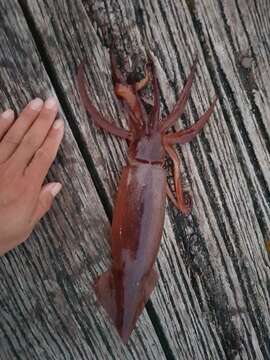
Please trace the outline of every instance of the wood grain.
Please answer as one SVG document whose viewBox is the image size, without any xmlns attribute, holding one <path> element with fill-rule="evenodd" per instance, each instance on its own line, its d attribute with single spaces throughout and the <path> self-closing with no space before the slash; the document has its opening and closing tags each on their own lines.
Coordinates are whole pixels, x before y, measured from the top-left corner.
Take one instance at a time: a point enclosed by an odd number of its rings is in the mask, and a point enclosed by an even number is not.
<svg viewBox="0 0 270 360">
<path fill-rule="evenodd" d="M 95 100 L 96 96 L 103 105 L 102 110 L 106 114 L 111 114 L 113 94 L 108 59 L 108 52 L 104 50 L 90 23 L 83 8 L 79 3 L 67 2 L 56 3 L 52 2 L 38 2 L 33 8 L 33 2 L 26 10 L 32 11 L 35 16 L 30 18 L 33 23 L 33 28 L 41 34 L 36 40 L 40 45 L 41 51 L 45 53 L 48 60 L 47 68 L 51 70 L 54 78 L 59 76 L 59 90 L 63 93 L 62 97 L 68 97 L 66 104 L 70 109 L 70 120 L 78 125 L 79 131 L 83 127 L 81 134 L 86 144 L 88 154 L 85 154 L 87 159 L 91 157 L 98 173 L 111 205 L 123 162 L 123 155 L 124 151 L 117 140 L 98 131 L 89 124 L 83 108 L 80 104 L 75 81 L 76 69 L 82 58 L 89 59 L 88 76 L 90 76 L 91 95 Z M 175 286 L 175 293 L 169 294 L 167 285 L 171 278 L 171 271 L 177 271 L 180 280 L 183 276 L 179 273 L 180 269 L 175 270 L 173 265 L 170 269 L 170 258 L 166 258 L 162 246 L 161 253 L 160 270 L 162 278 L 158 287 L 152 298 L 154 306 L 150 306 L 149 312 L 158 331 L 161 331 L 160 337 L 166 350 L 167 356 L 189 358 L 195 354 L 197 358 L 210 357 L 224 357 L 222 348 L 214 326 L 201 313 L 192 288 L 188 285 L 187 291 L 194 297 L 195 301 L 191 303 L 183 303 L 182 290 Z M 181 255 L 175 248 L 170 238 L 167 245 L 173 257 L 179 259 Z M 56 44 L 57 52 L 46 46 L 50 40 Z M 168 218 L 167 230 L 169 237 L 174 237 Z M 195 330 L 193 324 L 198 321 L 201 327 Z M 66 24 L 75 24 L 72 29 L 67 30 Z M 57 21 L 50 15 L 57 14 Z M 167 271 L 163 271 L 167 261 Z M 44 31 L 49 37 L 43 37 Z M 116 117 L 115 112 L 111 116 Z M 209 342 L 215 345 L 209 346 Z M 164 283 L 161 282 L 164 276 Z"/>
<path fill-rule="evenodd" d="M 124 114 L 115 98 L 111 81 L 108 48 L 113 41 L 123 70 L 130 71 L 132 64 L 123 60 L 129 55 L 141 75 L 145 57 L 145 49 L 151 49 L 158 73 L 162 108 L 165 115 L 171 109 L 186 78 L 194 53 L 198 52 L 199 64 L 191 98 L 185 115 L 175 128 L 185 127 L 194 122 L 207 108 L 215 93 L 219 96 L 219 103 L 209 125 L 193 143 L 179 149 L 185 182 L 193 197 L 194 208 L 191 216 L 184 218 L 168 203 L 164 235 L 158 259 L 159 281 L 147 310 L 167 358 L 184 359 L 264 359 L 270 358 L 269 331 L 269 259 L 264 242 L 270 238 L 269 149 L 269 91 L 269 13 L 266 1 L 185 1 L 170 0 L 130 1 L 112 0 L 108 1 L 26 0 L 20 2 L 48 74 L 60 100 L 87 167 L 90 172 L 105 210 L 110 215 L 121 168 L 125 162 L 126 144 L 97 130 L 90 124 L 79 99 L 75 79 L 77 64 L 86 59 L 89 94 L 101 111 L 113 117 L 116 123 L 125 125 Z M 103 322 L 96 320 L 95 324 L 106 340 L 114 330 L 107 330 Z M 105 258 L 108 254 L 105 242 L 101 242 L 99 255 Z M 12 346 L 5 337 L 7 351 L 12 351 Z M 138 351 L 133 358 L 143 358 Z M 71 314 L 78 316 L 76 307 Z M 92 344 L 92 335 L 86 340 Z M 146 322 L 143 318 L 138 327 Z M 98 315 L 100 311 L 92 305 Z M 146 331 L 146 340 L 150 334 Z M 12 98 L 17 95 L 11 92 Z"/>
<path fill-rule="evenodd" d="M 72 7 L 71 2 L 62 2 L 53 7 L 51 2 L 47 2 L 47 6 L 37 6 L 35 14 L 40 10 L 41 14 L 35 21 L 37 30 L 44 28 L 44 19 L 48 19 L 53 8 L 58 17 L 50 31 L 54 34 L 63 52 L 61 60 L 66 67 L 72 66 L 74 55 L 70 55 L 70 49 L 76 48 L 75 55 L 88 56 L 91 97 L 98 96 L 103 111 L 111 111 L 111 100 L 107 97 L 112 95 L 107 48 L 113 38 L 122 58 L 127 54 L 134 58 L 143 58 L 143 45 L 152 48 L 159 75 L 164 110 L 170 109 L 188 71 L 192 56 L 197 49 L 200 61 L 188 115 L 195 118 L 206 109 L 214 92 L 218 92 L 220 103 L 216 111 L 216 116 L 200 138 L 189 147 L 183 148 L 182 159 L 188 173 L 194 199 L 194 212 L 192 217 L 184 219 L 169 208 L 164 239 L 159 258 L 159 268 L 161 275 L 159 287 L 152 298 L 152 304 L 175 357 L 191 358 L 254 357 L 261 358 L 267 355 L 269 330 L 267 325 L 260 331 L 253 313 L 263 314 L 266 323 L 269 315 L 268 306 L 269 301 L 267 268 L 269 264 L 263 241 L 269 234 L 269 203 L 265 183 L 269 177 L 269 170 L 266 166 L 269 156 L 259 130 L 251 145 L 246 135 L 249 124 L 257 125 L 257 115 L 247 111 L 251 101 L 237 86 L 239 58 L 232 61 L 233 49 L 227 48 L 228 38 L 226 19 L 223 12 L 236 16 L 238 3 L 230 2 L 223 8 L 221 3 L 214 2 L 204 7 L 196 2 L 191 6 L 173 1 L 140 3 L 115 1 L 103 3 L 94 1 L 94 5 L 87 1 L 85 3 L 89 21 L 79 3 Z M 114 143 L 105 143 L 111 151 L 102 150 L 104 165 L 97 169 L 104 188 L 110 199 L 114 192 L 122 162 L 122 150 L 115 149 Z M 49 62 L 57 69 L 56 73 L 63 74 L 63 70 L 50 48 L 45 46 Z M 106 75 L 102 83 L 95 84 L 95 79 L 105 74 L 98 67 L 95 73 L 95 63 L 100 64 Z M 66 39 L 66 18 L 68 24 L 73 23 L 73 35 Z M 113 187 L 108 187 L 104 170 L 108 167 Z M 64 93 L 68 93 L 66 85 L 74 80 L 72 72 L 69 79 L 62 81 Z M 239 108 L 233 99 L 232 92 L 238 93 L 238 102 L 245 104 Z M 212 58 L 210 53 L 216 49 L 222 48 L 218 56 Z M 235 23 L 234 37 L 240 32 L 240 23 Z M 210 25 L 200 26 L 201 19 L 208 19 Z M 40 30 L 41 41 L 46 45 L 46 38 Z M 91 146 L 88 153 L 94 157 L 96 152 Z M 184 125 L 189 124 L 189 117 L 184 117 Z M 223 34 L 218 42 L 216 38 L 219 33 Z M 60 6 L 64 16 L 59 18 Z M 210 92 L 211 80 L 215 88 Z M 266 116 L 268 107 L 262 107 Z M 89 138 L 88 134 L 83 132 L 82 136 Z M 228 84 L 228 76 L 233 82 Z M 98 59 L 101 52 L 103 59 Z M 221 16 L 223 24 L 218 20 Z M 97 147 L 101 147 L 99 139 Z M 120 156 L 120 164 L 116 161 Z"/>
<path fill-rule="evenodd" d="M 165 358 L 162 348 L 153 326 L 146 312 L 141 315 L 140 325 L 134 334 L 128 346 L 124 346 L 102 310 L 96 302 L 92 288 L 93 279 L 108 267 L 110 257 L 108 249 L 109 223 L 87 167 L 69 127 L 64 108 L 60 111 L 66 123 L 65 137 L 56 160 L 47 179 L 61 181 L 65 186 L 54 204 L 53 208 L 40 224 L 31 238 L 24 244 L 0 259 L 0 359 L 110 359 L 136 359 L 139 352 L 143 358 Z M 21 9 L 17 2 L 0 2 L 0 62 L 1 66 L 0 79 L 0 98 L 1 110 L 9 106 L 19 110 L 34 96 L 46 97 L 50 94 L 55 94 L 55 90 L 42 63 L 41 56 L 37 50 Z"/>
</svg>

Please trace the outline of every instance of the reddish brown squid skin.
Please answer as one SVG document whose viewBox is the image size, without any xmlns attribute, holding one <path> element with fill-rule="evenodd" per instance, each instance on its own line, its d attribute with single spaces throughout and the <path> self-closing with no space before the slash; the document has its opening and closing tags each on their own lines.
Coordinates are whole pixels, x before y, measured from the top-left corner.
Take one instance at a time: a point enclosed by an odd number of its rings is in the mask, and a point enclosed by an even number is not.
<svg viewBox="0 0 270 360">
<path fill-rule="evenodd" d="M 118 188 L 117 198 L 114 211 L 112 226 L 112 265 L 110 270 L 99 278 L 95 286 L 96 293 L 100 301 L 109 313 L 123 341 L 127 342 L 137 320 L 155 285 L 157 276 L 153 267 L 159 249 L 164 224 L 166 191 L 166 175 L 162 165 L 165 155 L 161 141 L 160 133 L 153 132 L 150 136 L 141 136 L 138 141 L 133 141 L 129 148 L 129 154 L 128 165 L 124 168 Z"/>
<path fill-rule="evenodd" d="M 158 165 L 136 164 L 124 168 L 119 186 L 112 227 L 112 268 L 96 282 L 96 292 L 101 302 L 112 318 L 122 339 L 126 343 L 135 325 L 136 321 L 151 293 L 155 285 L 157 276 L 153 266 L 158 252 L 163 230 L 165 210 L 166 188 L 166 178 L 164 170 Z"/>
<path fill-rule="evenodd" d="M 111 268 L 96 279 L 94 286 L 97 297 L 113 321 L 124 343 L 128 341 L 130 335 L 140 314 L 149 298 L 157 280 L 157 275 L 154 269 L 154 265 L 159 249 L 164 224 L 166 195 L 183 214 L 188 214 L 191 209 L 191 201 L 186 203 L 181 184 L 178 160 L 173 145 L 177 143 L 184 144 L 192 140 L 208 121 L 214 109 L 216 98 L 206 113 L 192 126 L 182 131 L 166 134 L 167 129 L 173 125 L 183 112 L 185 105 L 190 94 L 192 81 L 194 76 L 196 60 L 193 65 L 189 76 L 176 104 L 171 113 L 160 122 L 159 105 L 159 96 L 157 80 L 152 59 L 150 57 L 146 77 L 139 82 L 132 85 L 127 84 L 116 66 L 115 56 L 111 56 L 112 72 L 116 95 L 124 101 L 129 119 L 129 131 L 118 127 L 101 115 L 89 100 L 85 86 L 83 65 L 79 66 L 78 77 L 78 87 L 83 102 L 95 125 L 114 135 L 124 138 L 129 142 L 128 163 L 124 169 L 119 184 L 112 225 L 112 263 Z M 150 77 L 150 69 L 152 74 L 154 99 L 154 105 L 151 113 L 147 114 L 138 93 L 147 83 Z M 163 166 L 166 152 L 173 161 L 176 198 L 172 193 L 167 185 L 166 176 Z"/>
</svg>

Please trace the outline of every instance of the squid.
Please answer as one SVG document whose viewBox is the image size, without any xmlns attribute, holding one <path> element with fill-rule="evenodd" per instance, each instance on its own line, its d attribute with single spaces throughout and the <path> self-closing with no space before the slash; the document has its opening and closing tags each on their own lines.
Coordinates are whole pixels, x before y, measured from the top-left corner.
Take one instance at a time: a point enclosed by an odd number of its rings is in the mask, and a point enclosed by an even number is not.
<svg viewBox="0 0 270 360">
<path fill-rule="evenodd" d="M 112 221 L 111 244 L 112 262 L 110 268 L 96 279 L 94 283 L 94 289 L 98 299 L 110 317 L 124 343 L 127 343 L 138 319 L 156 284 L 158 276 L 154 266 L 160 245 L 164 224 L 166 195 L 182 214 L 186 215 L 190 213 L 192 207 L 191 198 L 186 199 L 181 183 L 179 163 L 177 154 L 174 148 L 175 144 L 183 145 L 193 140 L 208 121 L 214 110 L 217 99 L 216 95 L 209 108 L 193 125 L 183 130 L 167 133 L 183 113 L 185 106 L 190 95 L 197 62 L 197 56 L 194 61 L 184 87 L 180 93 L 179 97 L 170 114 L 162 119 L 160 115 L 159 88 L 153 60 L 149 54 L 143 80 L 129 84 L 118 68 L 115 55 L 111 53 L 112 77 L 116 96 L 122 100 L 127 117 L 129 129 L 125 129 L 116 125 L 98 111 L 88 97 L 84 69 L 84 64 L 79 65 L 77 77 L 78 88 L 82 102 L 94 125 L 115 136 L 127 140 L 128 144 L 127 164 L 123 170 L 120 181 Z M 151 111 L 147 112 L 140 92 L 151 80 L 153 92 L 153 105 Z M 170 190 L 167 182 L 164 164 L 166 154 L 172 159 L 175 194 Z"/>
</svg>

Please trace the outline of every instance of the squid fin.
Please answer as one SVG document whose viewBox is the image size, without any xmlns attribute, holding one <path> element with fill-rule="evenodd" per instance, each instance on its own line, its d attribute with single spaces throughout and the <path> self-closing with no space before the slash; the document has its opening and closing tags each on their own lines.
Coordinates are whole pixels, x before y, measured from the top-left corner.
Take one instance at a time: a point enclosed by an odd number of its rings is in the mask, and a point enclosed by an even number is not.
<svg viewBox="0 0 270 360">
<path fill-rule="evenodd" d="M 95 280 L 94 287 L 97 298 L 108 314 L 116 327 L 118 332 L 124 343 L 127 343 L 130 335 L 134 328 L 137 320 L 149 298 L 156 284 L 158 276 L 155 270 L 153 269 L 141 280 L 141 284 L 131 286 L 131 282 L 127 282 L 128 284 L 127 288 L 122 290 L 120 295 L 118 290 L 118 294 L 115 284 L 112 272 L 109 270 L 102 274 Z M 127 299 L 123 301 L 125 297 Z"/>
</svg>

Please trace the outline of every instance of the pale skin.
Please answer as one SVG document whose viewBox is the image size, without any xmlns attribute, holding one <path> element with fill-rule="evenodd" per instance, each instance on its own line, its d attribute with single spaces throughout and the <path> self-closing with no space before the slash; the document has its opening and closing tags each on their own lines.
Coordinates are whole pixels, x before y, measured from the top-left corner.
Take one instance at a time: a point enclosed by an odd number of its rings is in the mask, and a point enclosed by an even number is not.
<svg viewBox="0 0 270 360">
<path fill-rule="evenodd" d="M 54 199 L 61 189 L 63 185 L 58 182 L 54 182 L 44 185 L 44 180 L 55 158 L 63 136 L 64 130 L 64 124 L 62 119 L 56 119 L 58 111 L 58 105 L 56 99 L 50 97 L 44 102 L 38 98 L 34 99 L 24 108 L 15 121 L 15 114 L 10 108 L 0 114 L 0 255 L 3 255 L 23 242 L 27 239 L 40 219 L 46 214 L 51 207 Z"/>
</svg>

